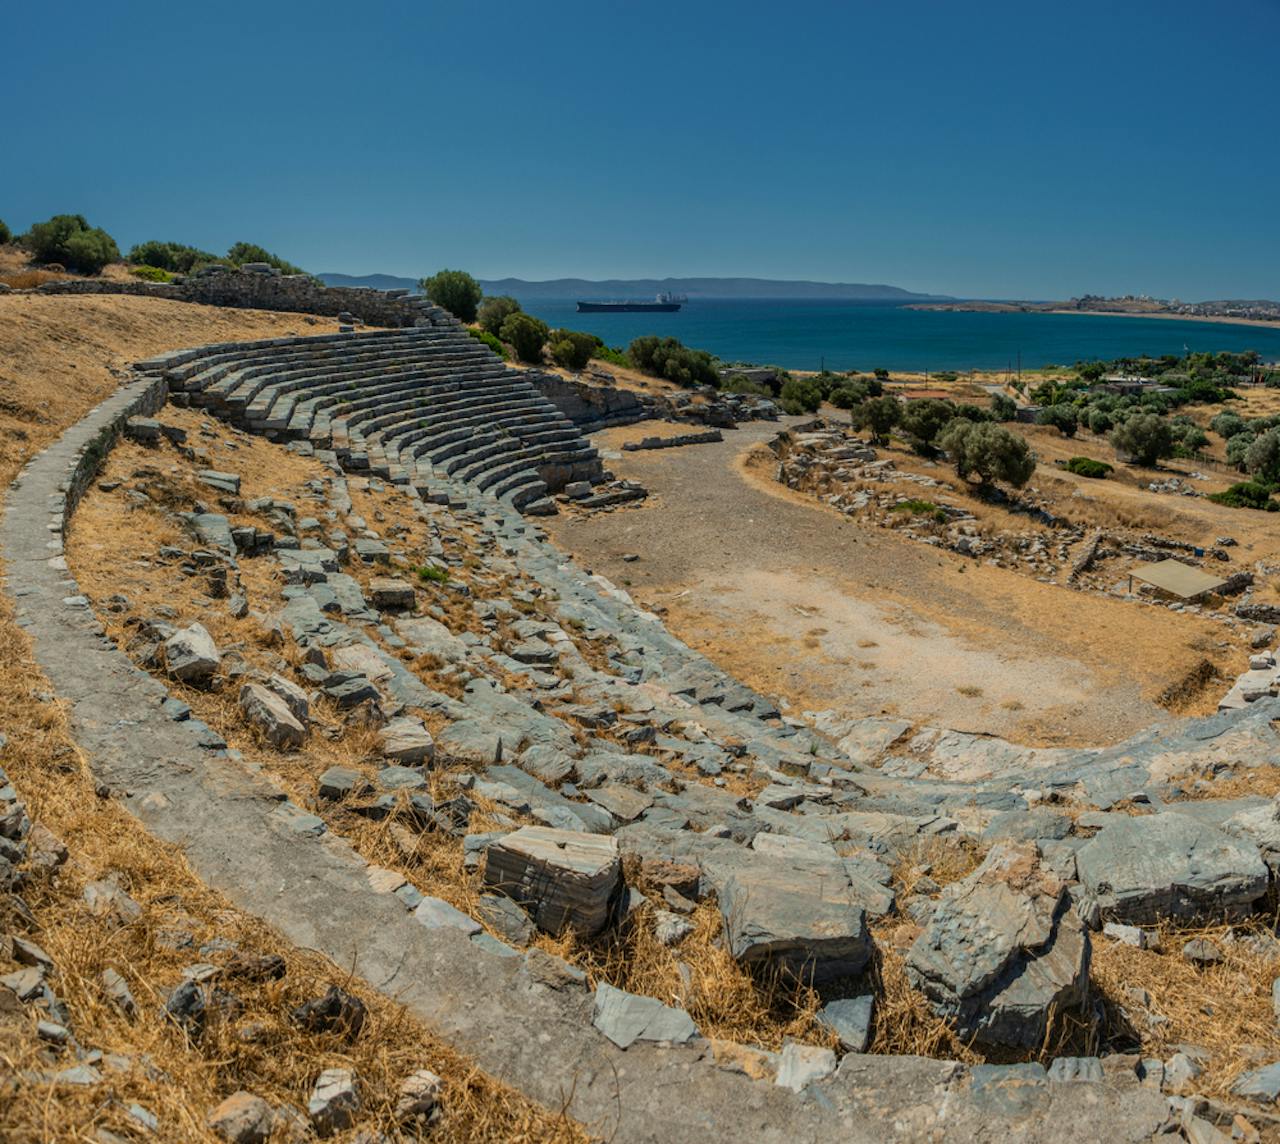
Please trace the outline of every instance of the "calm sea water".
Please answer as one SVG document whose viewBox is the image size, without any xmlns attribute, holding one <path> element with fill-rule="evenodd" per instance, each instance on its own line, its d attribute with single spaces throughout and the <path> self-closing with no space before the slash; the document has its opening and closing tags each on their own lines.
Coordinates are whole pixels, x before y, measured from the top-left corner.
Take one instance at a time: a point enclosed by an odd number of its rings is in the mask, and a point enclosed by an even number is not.
<svg viewBox="0 0 1280 1144">
<path fill-rule="evenodd" d="M 687 345 L 710 351 L 725 360 L 773 364 L 795 369 L 871 370 L 880 367 L 899 370 L 1000 369 L 1016 364 L 1020 353 L 1023 368 L 1138 355 L 1181 354 L 1186 347 L 1193 351 L 1256 350 L 1268 361 L 1280 360 L 1280 329 L 1203 322 L 1100 316 L 928 311 L 844 301 L 728 301 L 696 299 L 676 313 L 577 314 L 574 300 L 524 302 L 525 309 L 553 325 L 595 333 L 612 346 L 624 346 L 633 338 L 647 334 L 676 337 Z"/>
</svg>

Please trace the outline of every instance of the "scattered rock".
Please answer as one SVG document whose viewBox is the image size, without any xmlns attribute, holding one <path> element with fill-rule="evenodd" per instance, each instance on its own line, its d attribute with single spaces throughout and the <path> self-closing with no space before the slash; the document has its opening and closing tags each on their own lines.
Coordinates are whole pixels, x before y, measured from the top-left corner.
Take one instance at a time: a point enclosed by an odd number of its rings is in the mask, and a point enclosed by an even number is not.
<svg viewBox="0 0 1280 1144">
<path fill-rule="evenodd" d="M 223 1100 L 211 1113 L 207 1122 L 210 1129 L 230 1144 L 266 1144 L 273 1130 L 275 1119 L 271 1106 L 263 1099 L 242 1089 Z"/>
<path fill-rule="evenodd" d="M 430 1120 L 436 1115 L 444 1087 L 443 1079 L 427 1069 L 420 1069 L 410 1074 L 400 1083 L 395 1110 L 396 1119 L 402 1122 L 414 1119 Z"/>
<path fill-rule="evenodd" d="M 323 1071 L 315 1084 L 308 1102 L 308 1116 L 316 1134 L 323 1138 L 352 1127 L 360 1107 L 355 1075 L 350 1069 L 334 1068 Z"/>
<path fill-rule="evenodd" d="M 415 765 L 433 761 L 435 749 L 433 738 L 422 720 L 412 717 L 403 716 L 391 719 L 381 731 L 382 752 L 384 756 L 404 765 Z"/>
<path fill-rule="evenodd" d="M 818 1023 L 834 1032 L 840 1040 L 841 1047 L 848 1052 L 864 1053 L 870 1042 L 874 997 L 870 994 L 852 998 L 830 1001 L 817 1012 L 816 1019 Z"/>
<path fill-rule="evenodd" d="M 788 1040 L 781 1051 L 775 1083 L 798 1093 L 811 1083 L 824 1079 L 836 1071 L 837 1059 L 835 1053 L 829 1049 Z"/>
<path fill-rule="evenodd" d="M 1185 943 L 1181 951 L 1184 959 L 1202 967 L 1210 966 L 1220 963 L 1223 958 L 1221 951 L 1213 942 L 1202 938 L 1196 938 Z"/>
<path fill-rule="evenodd" d="M 246 719 L 272 746 L 282 750 L 293 750 L 302 746 L 306 737 L 306 728 L 296 717 L 284 699 L 274 691 L 258 683 L 247 683 L 242 686 L 239 697 L 239 705 Z"/>
<path fill-rule="evenodd" d="M 364 1002 L 331 984 L 323 996 L 304 1003 L 293 1010 L 292 1020 L 308 1031 L 334 1033 L 350 1041 L 358 1036 L 363 1026 L 367 1012 Z"/>
<path fill-rule="evenodd" d="M 177 632 L 167 639 L 164 644 L 165 664 L 170 675 L 184 682 L 196 684 L 206 682 L 217 672 L 221 662 L 220 654 L 211 636 L 201 624 L 195 623 L 189 627 Z"/>
<path fill-rule="evenodd" d="M 682 1044 L 697 1036 L 697 1030 L 692 1020 L 684 1010 L 666 1006 L 656 999 L 632 994 L 602 983 L 596 988 L 593 1024 L 619 1048 L 624 1049 L 639 1040 Z"/>
</svg>

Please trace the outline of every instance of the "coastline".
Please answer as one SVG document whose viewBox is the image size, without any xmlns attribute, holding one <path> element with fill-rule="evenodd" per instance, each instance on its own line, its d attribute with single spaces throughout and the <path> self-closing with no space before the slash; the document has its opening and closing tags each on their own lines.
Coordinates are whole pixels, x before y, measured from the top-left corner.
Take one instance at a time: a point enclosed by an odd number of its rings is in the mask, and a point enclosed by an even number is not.
<svg viewBox="0 0 1280 1144">
<path fill-rule="evenodd" d="M 1055 308 L 1008 303 L 979 301 L 971 304 L 957 303 L 912 303 L 902 308 L 920 311 L 974 313 L 1021 313 L 1051 315 L 1086 316 L 1125 318 L 1146 318 L 1162 320 L 1258 327 L 1269 329 L 1280 329 L 1280 320 L 1245 318 L 1223 315 L 1191 315 L 1162 311 L 1147 312 L 1139 311 Z"/>
<path fill-rule="evenodd" d="M 1122 311 L 1057 309 L 1035 312 L 1066 315 L 1084 315 L 1125 318 L 1142 318 L 1258 327 L 1270 329 L 1280 329 L 1280 320 L 1273 320 L 1242 318 L 1229 316 L 1189 315 L 1165 312 L 1137 313 Z"/>
</svg>

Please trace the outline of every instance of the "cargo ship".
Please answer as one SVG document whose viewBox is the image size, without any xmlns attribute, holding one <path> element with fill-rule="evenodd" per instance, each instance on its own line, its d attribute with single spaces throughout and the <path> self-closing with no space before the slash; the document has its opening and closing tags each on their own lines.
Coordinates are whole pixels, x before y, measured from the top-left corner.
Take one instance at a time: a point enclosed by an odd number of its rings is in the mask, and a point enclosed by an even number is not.
<svg viewBox="0 0 1280 1144">
<path fill-rule="evenodd" d="M 614 312 L 677 312 L 687 299 L 682 296 L 677 297 L 669 294 L 660 294 L 652 301 L 609 301 L 595 302 L 578 300 L 577 305 L 577 312 L 582 313 Z"/>
</svg>

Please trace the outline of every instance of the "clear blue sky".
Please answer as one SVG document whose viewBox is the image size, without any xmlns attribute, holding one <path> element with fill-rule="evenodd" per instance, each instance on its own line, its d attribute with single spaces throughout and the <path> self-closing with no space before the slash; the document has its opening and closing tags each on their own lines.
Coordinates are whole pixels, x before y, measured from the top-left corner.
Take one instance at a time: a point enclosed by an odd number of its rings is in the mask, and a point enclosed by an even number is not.
<svg viewBox="0 0 1280 1144">
<path fill-rule="evenodd" d="M 633 2 L 367 2 L 71 3 L 9 4 L 0 15 L 0 34 L 7 41 L 1 215 L 15 230 L 56 212 L 82 212 L 122 243 L 165 237 L 220 251 L 238 239 L 256 241 L 311 270 L 414 275 L 456 265 L 483 277 L 737 275 L 875 282 L 966 296 L 1053 298 L 1088 291 L 1202 298 L 1280 296 L 1280 0 L 1075 0 L 1067 5 L 1020 2 Z"/>
</svg>

